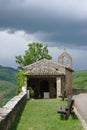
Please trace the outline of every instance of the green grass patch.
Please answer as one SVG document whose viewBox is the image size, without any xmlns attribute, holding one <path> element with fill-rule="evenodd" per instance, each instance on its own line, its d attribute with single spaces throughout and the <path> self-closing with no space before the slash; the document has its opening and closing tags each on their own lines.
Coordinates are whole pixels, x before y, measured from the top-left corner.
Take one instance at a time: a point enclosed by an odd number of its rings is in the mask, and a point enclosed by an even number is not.
<svg viewBox="0 0 87 130">
<path fill-rule="evenodd" d="M 32 99 L 28 101 L 22 113 L 22 110 L 18 115 L 12 126 L 11 130 L 74 130 L 72 129 L 77 130 L 83 130 L 83 128 L 78 119 L 72 119 L 71 115 L 68 120 L 61 120 L 60 118 L 60 114 L 57 113 L 57 109 L 58 105 L 63 104 L 67 103 L 65 102 L 67 101 L 62 101 L 58 99 L 48 99 L 38 100 Z"/>
</svg>

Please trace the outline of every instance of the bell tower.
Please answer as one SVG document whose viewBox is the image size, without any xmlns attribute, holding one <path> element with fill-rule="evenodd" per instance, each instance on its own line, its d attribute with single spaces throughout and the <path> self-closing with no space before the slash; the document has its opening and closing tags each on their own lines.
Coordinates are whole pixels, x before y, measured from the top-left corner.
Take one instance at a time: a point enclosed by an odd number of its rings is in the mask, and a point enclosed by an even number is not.
<svg viewBox="0 0 87 130">
<path fill-rule="evenodd" d="M 68 68 L 71 68 L 72 70 L 72 58 L 65 50 L 58 58 L 58 63 L 62 64 L 63 65 Z"/>
<path fill-rule="evenodd" d="M 61 77 L 61 84 L 62 84 L 61 88 L 62 92 L 65 91 L 66 91 L 66 95 L 70 95 L 68 94 L 72 92 L 72 71 L 73 73 L 72 66 L 72 58 L 64 49 L 64 51 L 58 58 L 58 63 L 63 65 L 65 68 L 65 75 L 63 80 Z M 59 87 L 58 86 L 58 88 L 59 88 Z"/>
</svg>

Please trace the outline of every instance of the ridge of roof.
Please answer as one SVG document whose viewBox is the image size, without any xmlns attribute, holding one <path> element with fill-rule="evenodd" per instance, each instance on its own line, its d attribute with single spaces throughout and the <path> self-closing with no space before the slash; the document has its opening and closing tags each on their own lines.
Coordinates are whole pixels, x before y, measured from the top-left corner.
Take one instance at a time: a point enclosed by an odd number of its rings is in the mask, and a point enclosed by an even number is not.
<svg viewBox="0 0 87 130">
<path fill-rule="evenodd" d="M 62 67 L 66 67 L 65 66 L 57 62 L 52 62 L 54 61 L 50 60 L 43 58 L 45 59 L 42 59 L 31 64 L 23 67 L 23 69 L 29 68 L 29 67 L 37 65 L 41 63 L 49 63 L 54 65 L 58 65 Z"/>
<path fill-rule="evenodd" d="M 32 74 L 37 75 L 57 75 L 61 74 L 65 75 L 65 66 L 58 63 L 52 61 L 52 60 L 43 59 L 27 66 L 23 67 L 24 68 L 26 72 L 24 72 L 28 75 L 34 75 Z"/>
</svg>

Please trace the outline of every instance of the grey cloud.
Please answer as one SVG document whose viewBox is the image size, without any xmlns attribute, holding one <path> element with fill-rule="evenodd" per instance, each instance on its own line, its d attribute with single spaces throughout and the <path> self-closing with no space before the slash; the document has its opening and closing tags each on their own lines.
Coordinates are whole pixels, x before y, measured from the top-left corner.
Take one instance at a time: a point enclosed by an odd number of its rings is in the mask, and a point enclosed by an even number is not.
<svg viewBox="0 0 87 130">
<path fill-rule="evenodd" d="M 87 33 L 83 30 L 87 30 L 87 20 L 82 17 L 81 20 L 79 17 L 78 21 L 75 15 L 74 9 L 72 12 L 71 9 L 75 7 L 74 6 L 70 8 L 70 6 L 72 2 L 72 0 L 70 0 L 69 5 L 67 0 L 64 7 L 64 3 L 62 4 L 59 0 L 55 2 L 54 3 L 52 1 L 50 3 L 46 1 L 42 2 L 42 4 L 40 0 L 36 0 L 36 2 L 33 0 L 31 1 L 25 0 L 25 2 L 20 0 L 19 1 L 15 0 L 8 0 L 8 4 L 6 1 L 7 0 L 0 0 L 0 28 L 3 29 L 11 29 L 12 31 L 13 32 L 17 30 L 23 30 L 28 33 L 37 33 L 40 40 L 47 42 L 51 42 L 56 44 L 54 45 L 57 46 L 57 43 L 62 43 L 66 45 L 71 44 L 76 45 L 86 45 L 87 43 Z M 75 10 L 77 11 L 76 14 L 78 14 L 81 12 L 80 8 L 78 9 L 79 6 L 76 6 Z M 41 38 L 38 32 L 40 32 L 48 35 L 46 35 L 42 37 Z M 85 15 L 83 16 L 86 16 L 86 14 L 87 13 L 83 12 Z M 75 5 L 77 4 L 74 1 Z M 52 6 L 52 2 L 53 3 L 53 6 Z M 68 4 L 69 6 L 69 7 L 67 6 Z M 54 6 L 56 7 L 52 7 Z M 62 10 L 61 8 L 62 6 Z M 78 2 L 77 3 L 78 5 Z M 81 6 L 81 3 L 80 4 Z M 69 11 L 70 10 L 70 13 Z M 78 15 L 77 16 L 78 18 Z"/>
</svg>

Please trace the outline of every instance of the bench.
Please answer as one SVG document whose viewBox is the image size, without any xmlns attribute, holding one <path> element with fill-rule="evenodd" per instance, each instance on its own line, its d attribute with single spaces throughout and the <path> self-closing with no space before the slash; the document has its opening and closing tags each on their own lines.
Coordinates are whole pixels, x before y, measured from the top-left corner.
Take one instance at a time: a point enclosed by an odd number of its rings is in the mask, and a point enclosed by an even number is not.
<svg viewBox="0 0 87 130">
<path fill-rule="evenodd" d="M 63 117 L 63 119 L 68 119 L 69 115 L 72 114 L 73 114 L 73 110 L 74 100 L 72 99 L 68 99 L 68 103 L 67 106 L 59 106 L 57 110 L 58 111 L 56 112 L 61 114 L 61 120 L 62 118 Z M 62 116 L 62 115 L 63 115 L 64 116 Z"/>
</svg>

